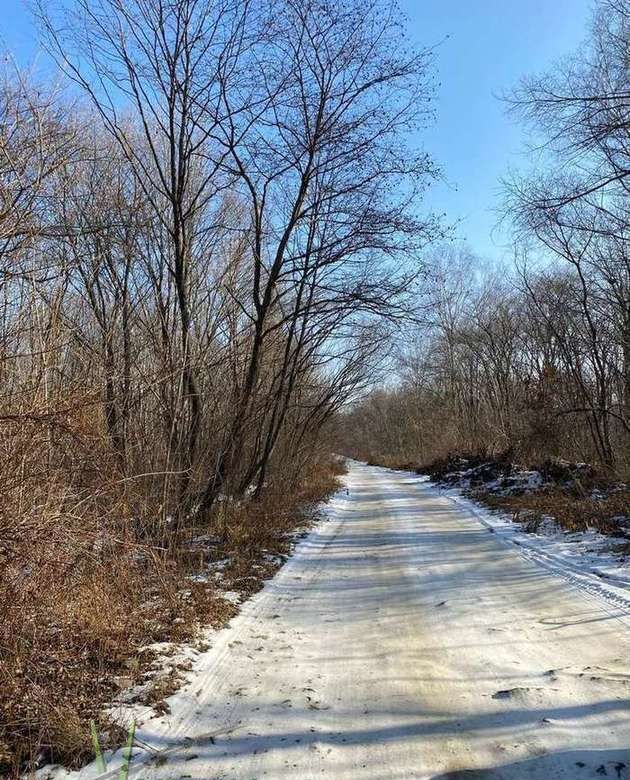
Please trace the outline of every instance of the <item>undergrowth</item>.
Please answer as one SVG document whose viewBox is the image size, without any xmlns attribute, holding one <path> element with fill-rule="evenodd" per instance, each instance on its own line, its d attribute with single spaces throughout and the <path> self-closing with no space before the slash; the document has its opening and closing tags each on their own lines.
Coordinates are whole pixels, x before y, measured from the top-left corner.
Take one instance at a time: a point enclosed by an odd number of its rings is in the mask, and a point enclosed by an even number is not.
<svg viewBox="0 0 630 780">
<path fill-rule="evenodd" d="M 116 479 L 116 466 L 94 440 L 88 444 L 67 430 L 59 435 L 58 462 L 46 465 L 46 480 L 41 480 L 37 463 L 41 448 L 49 451 L 49 433 L 36 428 L 13 435 L 0 455 L 0 573 L 0 774 L 11 777 L 51 761 L 75 768 L 92 758 L 90 721 L 94 719 L 103 747 L 114 747 L 124 743 L 125 731 L 103 711 L 130 686 L 151 679 L 145 699 L 159 711 L 166 711 L 165 697 L 182 681 L 177 673 L 164 680 L 155 673 L 156 655 L 149 646 L 157 642 L 190 642 L 199 637 L 202 626 L 221 626 L 235 614 L 235 605 L 221 596 L 225 587 L 247 595 L 257 590 L 290 550 L 292 531 L 308 522 L 316 504 L 337 489 L 338 462 L 315 463 L 296 486 L 271 485 L 257 502 L 239 503 L 219 502 L 210 515 L 176 529 L 168 527 L 168 517 L 158 521 L 159 508 L 129 481 Z M 229 558 L 221 588 L 210 578 L 190 576 L 205 571 L 211 561 Z"/>
<path fill-rule="evenodd" d="M 553 518 L 558 525 L 567 531 L 574 532 L 595 529 L 601 533 L 613 536 L 624 536 L 624 522 L 630 512 L 630 489 L 621 489 L 601 497 L 576 494 L 573 489 L 554 487 L 518 496 L 497 496 L 490 493 L 476 493 L 475 497 L 488 507 L 511 513 L 514 521 L 521 523 L 528 531 L 536 532 L 545 518 Z"/>
</svg>

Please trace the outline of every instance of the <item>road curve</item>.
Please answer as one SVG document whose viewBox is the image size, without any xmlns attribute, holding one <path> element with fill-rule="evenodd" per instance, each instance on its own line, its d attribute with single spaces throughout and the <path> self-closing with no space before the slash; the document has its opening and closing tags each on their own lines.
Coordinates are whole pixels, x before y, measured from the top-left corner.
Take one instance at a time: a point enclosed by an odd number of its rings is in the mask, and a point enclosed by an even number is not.
<svg viewBox="0 0 630 780">
<path fill-rule="evenodd" d="M 213 646 L 197 665 L 193 681 L 171 700 L 172 716 L 147 721 L 138 734 L 159 753 L 150 762 L 140 755 L 131 774 L 155 780 L 171 778 L 305 780 L 405 780 L 412 778 L 451 780 L 534 778 L 630 778 L 630 645 L 628 629 L 615 610 L 504 545 L 464 507 L 458 507 L 415 476 L 352 463 L 347 478 L 348 493 L 334 499 L 329 518 L 318 524 L 281 571 L 213 641 Z"/>
</svg>

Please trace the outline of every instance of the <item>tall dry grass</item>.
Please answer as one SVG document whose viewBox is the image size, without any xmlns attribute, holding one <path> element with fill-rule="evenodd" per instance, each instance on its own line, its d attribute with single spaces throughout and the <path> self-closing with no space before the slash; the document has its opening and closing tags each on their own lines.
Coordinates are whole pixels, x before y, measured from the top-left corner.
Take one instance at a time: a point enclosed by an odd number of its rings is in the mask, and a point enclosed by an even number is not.
<svg viewBox="0 0 630 780">
<path fill-rule="evenodd" d="M 2 421 L 0 435 L 0 772 L 12 776 L 48 761 L 77 767 L 91 757 L 90 720 L 95 719 L 104 744 L 117 744 L 124 735 L 118 725 L 103 714 L 103 705 L 116 699 L 122 688 L 144 680 L 156 657 L 145 648 L 155 641 L 191 641 L 205 625 L 222 625 L 235 611 L 212 581 L 192 581 L 189 575 L 204 570 L 213 559 L 230 556 L 226 586 L 252 593 L 279 563 L 268 553 L 285 554 L 290 546 L 289 531 L 307 519 L 309 508 L 336 488 L 333 465 L 316 462 L 291 491 L 276 485 L 254 503 L 219 503 L 213 513 L 177 530 L 167 527 L 142 480 L 124 479 L 119 472 L 95 404 L 65 404 L 59 413 Z M 213 540 L 205 545 L 190 544 L 200 534 Z M 167 690 L 149 700 L 157 705 Z"/>
</svg>

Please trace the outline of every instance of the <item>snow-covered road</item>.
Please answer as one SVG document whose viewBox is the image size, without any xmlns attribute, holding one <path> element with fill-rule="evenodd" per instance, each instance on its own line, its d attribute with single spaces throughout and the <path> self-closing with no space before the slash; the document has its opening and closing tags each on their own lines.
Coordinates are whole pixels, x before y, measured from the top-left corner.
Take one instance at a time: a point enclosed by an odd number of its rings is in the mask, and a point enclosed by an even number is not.
<svg viewBox="0 0 630 780">
<path fill-rule="evenodd" d="M 338 780 L 517 778 L 630 778 L 630 634 L 623 610 L 555 575 L 502 542 L 469 511 L 410 475 L 351 463 L 346 494 L 334 499 L 328 519 L 317 525 L 282 570 L 245 607 L 229 628 L 214 635 L 211 649 L 198 658 L 191 683 L 170 700 L 172 715 L 146 721 L 137 736 L 160 754 L 142 753 L 133 761 L 131 776 L 164 780 L 168 778 L 311 780 L 322 777 Z"/>
</svg>

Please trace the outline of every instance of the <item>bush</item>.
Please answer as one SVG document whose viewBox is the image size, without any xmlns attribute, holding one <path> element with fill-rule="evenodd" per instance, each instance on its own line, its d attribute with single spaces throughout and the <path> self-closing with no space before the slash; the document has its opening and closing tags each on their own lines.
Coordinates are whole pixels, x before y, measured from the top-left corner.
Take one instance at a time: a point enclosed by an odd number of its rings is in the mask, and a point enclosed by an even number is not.
<svg viewBox="0 0 630 780">
<path fill-rule="evenodd" d="M 89 720 L 95 720 L 105 745 L 118 745 L 125 732 L 101 712 L 124 688 L 146 679 L 156 656 L 145 648 L 153 642 L 193 640 L 203 625 L 221 625 L 234 614 L 236 608 L 222 597 L 222 589 L 205 577 L 192 580 L 189 575 L 207 570 L 207 563 L 228 556 L 232 559 L 223 586 L 251 594 L 279 564 L 278 554 L 289 553 L 290 531 L 307 521 L 312 506 L 336 489 L 340 463 L 314 461 L 291 491 L 272 484 L 257 502 L 217 503 L 212 513 L 183 529 L 168 528 L 149 496 L 142 493 L 140 481 L 122 480 L 104 439 L 87 433 L 98 429 L 74 418 L 63 430 L 56 430 L 55 459 L 42 470 L 40 442 L 47 445 L 47 432 L 37 425 L 5 428 L 0 469 L 0 773 L 17 777 L 23 769 L 54 761 L 76 768 L 92 757 Z M 149 702 L 164 712 L 165 686 L 155 684 L 147 693 Z"/>
</svg>

